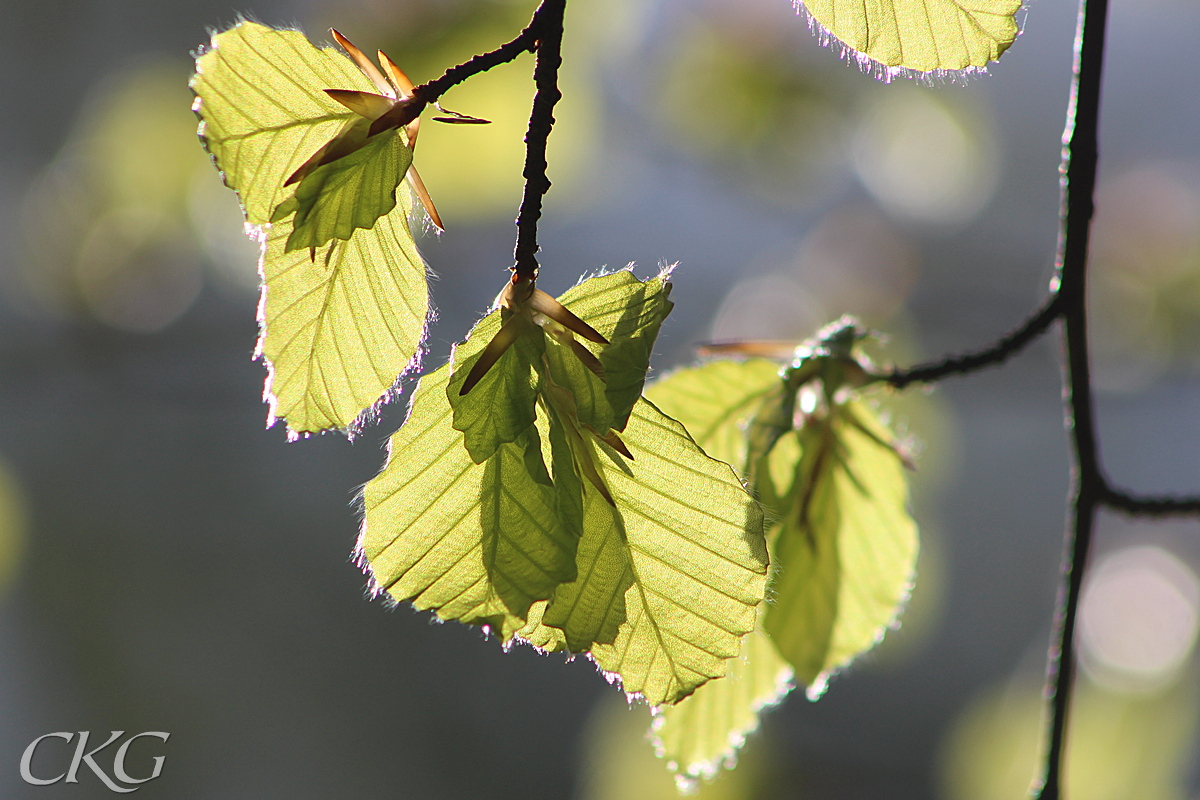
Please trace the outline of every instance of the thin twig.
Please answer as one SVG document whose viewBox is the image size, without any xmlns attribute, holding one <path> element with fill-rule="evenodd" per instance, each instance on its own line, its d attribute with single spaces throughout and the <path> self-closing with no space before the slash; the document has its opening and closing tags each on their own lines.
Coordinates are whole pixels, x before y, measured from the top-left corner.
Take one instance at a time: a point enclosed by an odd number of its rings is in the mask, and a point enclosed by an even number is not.
<svg viewBox="0 0 1200 800">
<path fill-rule="evenodd" d="M 546 149 L 548 137 L 554 122 L 553 110 L 561 95 L 557 85 L 558 70 L 561 64 L 561 44 L 566 0 L 544 0 L 535 15 L 535 20 L 541 22 L 537 48 L 537 59 L 534 74 L 536 89 L 526 136 L 526 160 L 523 172 L 525 183 L 523 197 L 516 223 L 518 231 L 514 254 L 514 279 L 533 279 L 538 272 L 537 251 L 537 227 L 541 214 L 542 198 L 551 185 L 547 175 Z"/>
<path fill-rule="evenodd" d="M 1157 516 L 1194 515 L 1200 513 L 1200 497 L 1189 496 L 1177 497 L 1163 495 L 1157 496 L 1137 496 L 1122 490 L 1108 488 L 1103 498 L 1104 505 L 1121 512 L 1135 516 Z"/>
<path fill-rule="evenodd" d="M 1047 330 L 1051 323 L 1060 316 L 1059 294 L 1055 292 L 1046 299 L 1040 309 L 1017 329 L 986 348 L 977 352 L 947 357 L 938 361 L 924 363 L 904 370 L 893 369 L 885 378 L 895 388 L 903 388 L 913 383 L 930 383 L 951 375 L 970 373 L 986 367 L 1001 364 Z"/>
<path fill-rule="evenodd" d="M 449 69 L 438 79 L 416 87 L 413 93 L 426 104 L 434 103 L 449 89 L 473 76 L 515 59 L 523 53 L 535 51 L 539 31 L 544 22 L 542 15 L 542 8 L 539 8 L 526 28 L 513 40 L 490 52 L 477 55 L 465 62 Z"/>
<path fill-rule="evenodd" d="M 1072 520 L 1066 535 L 1063 565 L 1064 582 L 1059 596 L 1055 628 L 1048 657 L 1047 696 L 1052 697 L 1049 738 L 1042 783 L 1036 795 L 1040 800 L 1058 800 L 1061 796 L 1061 777 L 1067 722 L 1075 663 L 1074 640 L 1076 615 L 1093 534 L 1095 512 L 1109 491 L 1101 470 L 1095 428 L 1088 359 L 1086 289 L 1088 247 L 1098 154 L 1098 128 L 1108 0 L 1080 0 L 1072 97 L 1065 129 L 1062 174 L 1062 199 L 1057 282 L 1065 333 L 1066 423 L 1071 435 L 1074 462 Z"/>
</svg>

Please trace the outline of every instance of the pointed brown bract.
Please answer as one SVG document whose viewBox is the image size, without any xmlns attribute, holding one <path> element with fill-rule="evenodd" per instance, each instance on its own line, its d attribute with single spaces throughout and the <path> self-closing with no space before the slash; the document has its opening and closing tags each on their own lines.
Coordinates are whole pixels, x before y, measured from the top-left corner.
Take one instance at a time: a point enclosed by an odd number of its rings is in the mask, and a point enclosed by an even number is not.
<svg viewBox="0 0 1200 800">
<path fill-rule="evenodd" d="M 698 354 L 702 356 L 730 355 L 735 356 L 764 358 L 778 360 L 788 360 L 793 359 L 798 343 L 794 342 L 765 340 L 747 340 L 745 341 L 717 342 L 705 342 L 697 345 Z"/>
<path fill-rule="evenodd" d="M 497 333 L 484 349 L 468 374 L 459 391 L 460 396 L 466 395 L 482 378 L 526 329 L 526 319 L 519 314 L 511 314 Z"/>
<path fill-rule="evenodd" d="M 459 391 L 460 396 L 467 394 L 516 339 L 516 325 L 513 320 L 519 318 L 536 325 L 572 351 L 587 368 L 603 381 L 606 377 L 603 365 L 595 355 L 574 338 L 572 332 L 578 333 L 591 341 L 605 345 L 609 344 L 608 340 L 551 296 L 535 287 L 534 278 L 519 278 L 515 273 L 497 299 L 497 305 L 512 313 L 473 366 Z"/>
<path fill-rule="evenodd" d="M 413 83 L 403 71 L 380 49 L 377 53 L 380 63 L 387 72 L 392 84 L 398 92 L 398 96 L 403 98 L 410 96 L 414 93 L 415 87 Z"/>
<path fill-rule="evenodd" d="M 350 154 L 364 145 L 370 137 L 392 129 L 404 128 L 409 148 L 414 150 L 419 130 L 419 115 L 425 104 L 413 97 L 415 88 L 408 76 L 382 51 L 377 52 L 382 71 L 358 48 L 336 29 L 331 29 L 331 34 L 351 59 L 376 87 L 380 94 L 359 91 L 331 88 L 324 91 L 332 98 L 371 123 L 369 127 L 354 126 L 344 131 L 319 150 L 285 181 L 285 186 L 299 182 L 315 168 Z M 418 199 L 439 231 L 445 228 L 428 191 L 414 165 L 410 165 L 407 178 Z"/>
<path fill-rule="evenodd" d="M 530 308 L 557 322 L 572 331 L 593 342 L 605 345 L 609 344 L 608 340 L 564 306 L 559 301 L 542 291 L 534 288 L 527 302 Z"/>
<path fill-rule="evenodd" d="M 616 431 L 610 429 L 605 436 L 598 436 L 599 439 L 630 460 L 636 460 Z"/>
<path fill-rule="evenodd" d="M 439 231 L 444 231 L 445 227 L 429 194 L 419 174 L 416 170 L 415 166 L 410 166 L 407 176 L 410 184 L 421 203 L 429 215 L 429 218 Z"/>
<path fill-rule="evenodd" d="M 365 92 L 351 90 L 325 89 L 326 94 L 352 111 L 369 120 L 374 120 L 388 111 L 394 104 L 393 98 L 386 96 Z"/>
<path fill-rule="evenodd" d="M 383 74 L 368 57 L 337 30 L 331 28 L 330 30 L 335 39 L 360 69 L 372 82 L 382 94 L 395 97 L 394 89 Z"/>
<path fill-rule="evenodd" d="M 351 124 L 336 136 L 319 149 L 307 160 L 283 183 L 285 187 L 302 181 L 307 175 L 320 166 L 330 163 L 351 154 L 362 147 L 368 138 L 365 134 L 364 126 L 359 124 Z"/>
</svg>

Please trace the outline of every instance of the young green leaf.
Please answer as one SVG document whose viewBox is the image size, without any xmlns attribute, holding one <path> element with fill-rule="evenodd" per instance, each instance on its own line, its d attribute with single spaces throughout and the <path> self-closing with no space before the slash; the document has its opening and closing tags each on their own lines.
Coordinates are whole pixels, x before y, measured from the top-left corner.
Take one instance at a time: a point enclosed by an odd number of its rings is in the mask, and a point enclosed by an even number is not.
<svg viewBox="0 0 1200 800">
<path fill-rule="evenodd" d="M 623 438 L 634 457 L 632 461 L 599 447 L 598 469 L 615 502 L 610 506 L 585 491 L 584 531 L 577 553 L 578 580 L 559 587 L 544 614 L 543 623 L 563 629 L 571 650 L 591 642 L 590 654 L 599 667 L 621 680 L 625 691 L 655 705 L 678 702 L 706 681 L 725 673 L 725 660 L 737 654 L 742 636 L 753 628 L 756 608 L 766 587 L 766 555 L 760 535 L 762 518 L 758 505 L 749 498 L 729 467 L 704 455 L 680 425 L 643 399 L 632 410 Z"/>
<path fill-rule="evenodd" d="M 196 95 L 195 111 L 201 118 L 200 136 L 229 187 L 238 192 L 249 225 L 269 224 L 277 207 L 291 197 L 295 190 L 284 182 L 315 153 L 342 132 L 358 115 L 329 96 L 324 89 L 374 90 L 372 82 L 343 54 L 331 48 L 317 48 L 299 31 L 274 29 L 245 20 L 230 29 L 214 34 L 210 44 L 197 59 L 192 88 Z"/>
<path fill-rule="evenodd" d="M 364 138 L 362 145 L 347 155 L 316 167 L 298 183 L 293 197 L 278 206 L 270 219 L 273 223 L 294 214 L 293 229 L 287 240 L 285 250 L 321 248 L 330 241 L 349 239 L 356 229 L 370 229 L 380 217 L 395 208 L 397 188 L 412 163 L 412 152 L 401 136 L 391 130 L 365 139 L 368 119 L 352 121 L 349 131 L 361 133 Z"/>
<path fill-rule="evenodd" d="M 649 363 L 650 351 L 662 321 L 670 310 L 668 273 L 641 282 L 628 269 L 584 280 L 556 301 L 529 284 L 509 284 L 499 300 L 502 307 L 483 319 L 452 352 L 453 375 L 448 388 L 456 428 L 465 432 L 466 446 L 477 463 L 485 461 L 499 444 L 511 440 L 533 423 L 543 375 L 547 370 L 553 381 L 572 395 L 572 418 L 603 436 L 610 429 L 622 430 L 633 404 L 640 395 Z M 575 337 L 576 333 L 603 343 L 598 357 Z"/>
<path fill-rule="evenodd" d="M 789 687 L 764 677 L 792 670 L 781 647 L 815 695 L 829 672 L 872 645 L 895 615 L 907 591 L 916 551 L 916 529 L 905 510 L 906 492 L 901 458 L 891 445 L 891 436 L 858 401 L 841 401 L 837 388 L 859 386 L 870 376 L 851 350 L 864 334 L 852 320 L 844 319 L 825 329 L 816 339 L 797 350 L 792 364 L 782 370 L 769 360 L 716 361 L 672 374 L 648 387 L 647 393 L 687 425 L 710 454 L 742 466 L 770 519 L 779 521 L 771 532 L 773 572 L 768 592 L 772 600 L 760 607 L 759 632 L 746 638 L 741 658 L 731 666 L 729 677 L 705 685 L 675 707 L 663 710 L 654 735 L 660 752 L 683 779 L 710 778 L 721 764 L 730 764 L 745 735 L 757 725 L 757 710 L 781 699 Z M 807 527 L 797 535 L 798 508 L 807 504 L 824 515 L 809 517 L 814 526 L 819 518 L 834 533 L 813 546 L 824 569 L 809 568 L 793 554 L 806 544 Z M 798 393 L 810 384 L 814 402 L 818 386 L 824 400 L 807 413 L 799 436 L 794 430 Z M 803 647 L 831 660 L 804 672 Z M 839 553 L 856 552 L 851 560 L 840 559 L 836 546 L 851 529 L 858 538 Z M 840 600 L 838 592 L 876 598 L 876 606 Z M 878 542 L 880 561 L 872 562 L 862 551 Z M 748 686 L 731 682 L 736 675 L 760 677 Z M 829 486 L 857 489 L 859 497 L 847 490 L 829 497 Z M 853 458 L 853 473 L 837 458 Z"/>
<path fill-rule="evenodd" d="M 864 65 L 873 62 L 889 70 L 909 70 L 925 73 L 937 71 L 979 70 L 1000 57 L 1014 41 L 1020 30 L 1016 18 L 1023 0 L 894 0 L 890 2 L 847 3 L 842 0 L 792 0 L 798 9 L 807 13 L 812 24 L 825 34 L 841 43 Z"/>
<path fill-rule="evenodd" d="M 611 342 L 598 353 L 603 373 L 602 379 L 556 341 L 554 347 L 548 347 L 547 356 L 554 380 L 573 394 L 580 421 L 602 434 L 609 429 L 624 430 L 630 412 L 642 392 L 653 346 L 662 323 L 673 307 L 669 299 L 671 288 L 668 268 L 652 279 L 640 281 L 628 270 L 621 270 L 582 281 L 561 296 L 560 301 L 588 321 L 593 328 Z"/>
<path fill-rule="evenodd" d="M 453 377 L 445 367 L 424 378 L 415 396 L 411 418 L 393 438 L 387 467 L 365 490 L 366 515 L 359 553 L 380 588 L 450 618 L 491 626 L 507 642 L 514 637 L 543 649 L 587 652 L 603 670 L 622 680 L 625 690 L 654 704 L 674 703 L 725 670 L 725 660 L 737 654 L 742 637 L 751 630 L 768 580 L 762 512 L 727 466 L 704 455 L 679 424 L 642 399 L 627 408 L 623 393 L 642 382 L 654 332 L 669 308 L 663 276 L 643 283 L 627 273 L 592 279 L 579 286 L 572 304 L 582 319 L 526 282 L 512 283 L 502 296 L 502 308 L 485 318 L 455 352 Z M 622 437 L 582 421 L 573 391 L 557 382 L 561 374 L 544 353 L 568 340 L 562 329 L 604 343 L 612 335 L 614 373 L 625 376 L 615 400 L 596 390 L 588 396 L 589 415 L 602 407 L 614 422 L 624 416 Z"/>
<path fill-rule="evenodd" d="M 575 539 L 556 514 L 554 490 L 543 459 L 538 431 L 531 425 L 512 442 L 501 444 L 484 464 L 476 464 L 463 448 L 463 435 L 450 426 L 452 412 L 445 393 L 450 371 L 445 365 L 422 379 L 414 395 L 409 420 L 391 439 L 387 465 L 364 489 L 365 516 L 358 546 L 359 561 L 369 567 L 376 592 L 386 592 L 398 601 L 411 600 L 418 609 L 433 609 L 441 618 L 488 626 L 506 642 L 525 625 L 531 603 L 549 598 L 555 586 L 575 578 Z"/>
<path fill-rule="evenodd" d="M 708 682 L 677 704 L 656 709 L 654 722 L 651 729 L 651 740 L 658 755 L 666 760 L 669 769 L 688 779 L 712 779 L 721 767 L 731 768 L 736 762 L 737 752 L 759 724 L 760 711 L 781 701 L 791 689 L 792 668 L 779 655 L 771 641 L 759 628 L 744 637 L 741 653 L 729 662 L 725 678 Z"/>
<path fill-rule="evenodd" d="M 862 403 L 856 401 L 833 407 L 825 417 L 811 417 L 797 435 L 802 454 L 782 518 L 772 538 L 773 598 L 762 623 L 783 657 L 793 665 L 798 680 L 808 686 L 808 695 L 815 699 L 823 692 L 829 676 L 878 642 L 895 619 L 910 590 L 917 552 L 917 529 L 907 510 L 907 487 L 903 461 L 890 444 L 891 434 Z"/>
<path fill-rule="evenodd" d="M 407 230 L 407 213 L 411 205 L 406 188 L 400 189 L 401 203 L 371 229 L 358 229 L 348 241 L 332 245 L 326 256 L 312 263 L 307 251 L 286 252 L 285 243 L 291 232 L 290 220 L 274 224 L 266 234 L 260 264 L 264 287 L 259 309 L 261 332 L 257 351 L 269 364 L 265 393 L 271 409 L 268 425 L 277 417 L 285 420 L 292 435 L 352 426 L 363 419 L 363 411 L 391 392 L 399 376 L 418 366 L 428 307 L 425 267 Z"/>
<path fill-rule="evenodd" d="M 792 670 L 760 627 L 766 604 L 759 605 L 756 629 L 743 638 L 739 657 L 730 660 L 726 677 L 708 682 L 674 706 L 659 709 L 650 735 L 657 753 L 667 761 L 668 768 L 686 780 L 711 779 L 721 766 L 732 766 L 746 737 L 758 727 L 760 711 L 781 701 L 791 689 Z M 698 367 L 678 370 L 649 385 L 645 395 L 671 416 L 683 423 L 709 455 L 731 464 L 745 465 L 748 452 L 747 430 L 758 412 L 783 389 L 778 363 L 764 359 L 749 359 L 745 361 L 715 360 Z M 798 453 L 787 447 L 776 447 L 770 457 L 787 461 L 784 471 L 793 471 Z M 760 478 L 759 495 L 771 516 L 774 485 Z"/>
<path fill-rule="evenodd" d="M 527 644 L 544 653 L 566 651 L 566 646 L 565 638 L 561 630 L 547 626 L 541 623 L 547 603 L 539 600 L 531 605 L 528 612 L 526 624 L 520 629 L 516 633 L 513 641 Z"/>
<path fill-rule="evenodd" d="M 451 359 L 452 374 L 447 385 L 448 400 L 453 409 L 453 427 L 464 433 L 465 446 L 475 463 L 483 463 L 504 443 L 513 441 L 533 424 L 536 414 L 535 407 L 539 389 L 539 376 L 534 366 L 540 363 L 545 341 L 541 330 L 523 315 L 498 308 L 482 320 L 468 334 L 466 340 L 453 348 Z M 493 361 L 481 375 L 472 372 L 479 361 Z M 473 378 L 474 385 L 467 384 L 468 378 Z"/>
<path fill-rule="evenodd" d="M 408 226 L 412 197 L 397 186 L 412 157 L 403 135 L 392 129 L 345 156 L 312 170 L 296 186 L 286 182 L 317 153 L 364 119 L 328 94 L 326 88 L 365 93 L 378 87 L 348 58 L 337 50 L 316 48 L 298 31 L 273 29 L 246 21 L 215 35 L 198 59 L 192 84 L 202 140 L 228 185 L 238 192 L 249 229 L 264 242 L 260 268 L 264 281 L 260 313 L 262 329 L 258 350 L 268 361 L 267 398 L 271 405 L 271 419 L 284 418 L 292 436 L 336 428 L 353 429 L 377 401 L 388 396 L 399 376 L 417 365 L 428 309 L 425 269 Z"/>
<path fill-rule="evenodd" d="M 698 444 L 709 456 L 741 468 L 745 462 L 747 449 L 744 428 L 766 395 L 780 385 L 780 364 L 764 359 L 749 359 L 745 361 L 715 360 L 698 367 L 677 370 L 651 383 L 646 389 L 646 397 L 665 413 L 683 424 Z"/>
</svg>

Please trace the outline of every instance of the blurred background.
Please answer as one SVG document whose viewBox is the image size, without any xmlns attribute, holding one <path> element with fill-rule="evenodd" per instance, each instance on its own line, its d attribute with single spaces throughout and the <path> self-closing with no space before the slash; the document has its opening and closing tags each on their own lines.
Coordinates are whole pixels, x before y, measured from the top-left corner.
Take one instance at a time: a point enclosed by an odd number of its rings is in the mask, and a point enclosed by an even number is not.
<svg viewBox="0 0 1200 800">
<path fill-rule="evenodd" d="M 52 731 L 169 731 L 170 742 L 137 745 L 166 756 L 161 777 L 139 789 L 144 800 L 256 798 L 671 798 L 673 783 L 642 738 L 650 716 L 603 682 L 589 663 L 502 649 L 476 631 L 370 601 L 350 556 L 358 525 L 356 490 L 382 466 L 384 440 L 403 419 L 403 400 L 352 444 L 336 433 L 288 444 L 282 427 L 264 431 L 263 366 L 251 360 L 256 334 L 255 248 L 242 236 L 239 209 L 198 146 L 188 87 L 192 51 L 244 13 L 271 25 L 298 25 L 323 43 L 332 24 L 368 51 L 383 47 L 418 83 L 515 35 L 533 12 L 534 0 L 260 0 L 232 7 L 226 0 L 7 0 L 0 8 L 0 68 L 7 77 L 0 112 L 0 761 L 0 798 L 100 798 L 112 795 L 85 767 L 77 784 L 34 787 L 21 782 L 17 764 L 30 741 Z M 821 47 L 786 0 L 571 0 L 541 253 L 543 288 L 558 294 L 583 274 L 636 262 L 643 277 L 676 260 L 674 309 L 656 348 L 658 372 L 694 362 L 696 343 L 720 338 L 802 338 L 846 311 L 890 336 L 876 356 L 902 364 L 986 344 L 1020 322 L 1047 291 L 1057 231 L 1059 145 L 1070 80 L 1074 4 L 1031 0 L 1024 34 L 989 77 L 882 85 Z M 1058 383 L 1059 338 L 1052 334 L 1001 368 L 879 401 L 899 429 L 922 444 L 912 500 L 923 538 L 917 585 L 902 627 L 838 678 L 817 704 L 795 692 L 750 741 L 738 770 L 701 790 L 701 797 L 989 800 L 1021 797 L 1036 767 L 1044 658 L 1056 592 L 1069 470 Z M 1200 7 L 1188 0 L 1113 0 L 1093 267 L 1094 351 L 1103 456 L 1116 483 L 1143 491 L 1200 491 L 1200 110 L 1193 77 L 1200 69 Z M 1200 525 L 1104 517 L 1081 623 L 1083 657 L 1069 779 L 1070 798 L 1200 798 L 1196 634 L 1200 611 Z M 428 363 L 438 364 L 500 289 L 511 254 L 533 60 L 527 56 L 451 91 L 446 106 L 496 122 L 486 127 L 424 125 L 418 162 L 448 231 L 421 239 L 439 312 Z M 71 748 L 49 740 L 34 771 L 52 777 Z"/>
</svg>

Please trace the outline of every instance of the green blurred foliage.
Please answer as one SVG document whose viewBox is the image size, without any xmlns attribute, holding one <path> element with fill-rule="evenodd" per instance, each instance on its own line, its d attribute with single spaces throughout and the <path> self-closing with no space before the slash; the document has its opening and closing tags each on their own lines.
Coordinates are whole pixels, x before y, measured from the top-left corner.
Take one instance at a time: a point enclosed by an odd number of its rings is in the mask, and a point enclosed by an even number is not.
<svg viewBox="0 0 1200 800">
<path fill-rule="evenodd" d="M 771 36 L 754 15 L 724 17 L 698 16 L 685 19 L 661 55 L 660 86 L 649 113 L 671 144 L 705 161 L 735 185 L 784 205 L 811 201 L 835 183 L 844 160 L 841 143 L 851 129 L 845 96 L 839 92 L 847 88 L 828 67 L 801 68 L 791 56 L 794 43 Z"/>
<path fill-rule="evenodd" d="M 1081 675 L 1074 693 L 1065 767 L 1064 794 L 1070 800 L 1185 800 L 1187 779 L 1200 712 L 1194 674 L 1189 675 L 1159 694 L 1121 694 L 1103 690 Z M 1031 676 L 1020 676 L 1007 687 L 976 698 L 950 732 L 944 746 L 942 772 L 946 800 L 1008 800 L 1025 795 L 1034 779 L 1043 753 L 1045 704 L 1039 682 Z"/>
<path fill-rule="evenodd" d="M 722 770 L 712 781 L 694 782 L 678 779 L 665 769 L 646 740 L 651 719 L 647 709 L 641 705 L 629 706 L 611 697 L 598 704 L 585 730 L 581 790 L 582 800 L 679 800 L 681 788 L 698 800 L 751 800 L 778 796 L 781 788 L 777 783 L 775 757 L 765 737 L 753 736 L 740 754 L 737 770 Z M 788 792 L 796 793 L 794 785 Z"/>
<path fill-rule="evenodd" d="M 1094 344 L 1097 386 L 1111 391 L 1128 392 L 1139 390 L 1171 369 L 1200 370 L 1200 256 L 1200 163 L 1142 163 L 1103 182 L 1097 192 L 1092 252 Z"/>
<path fill-rule="evenodd" d="M 17 572 L 25 548 L 26 518 L 24 503 L 20 486 L 4 461 L 0 459 L 0 598 L 2 598 Z"/>
<path fill-rule="evenodd" d="M 24 237 L 20 266 L 25 285 L 45 311 L 58 315 L 91 320 L 125 330 L 152 332 L 169 325 L 189 308 L 203 285 L 205 260 L 226 264 L 231 256 L 246 260 L 243 270 L 253 276 L 255 246 L 241 236 L 236 200 L 209 192 L 220 183 L 195 141 L 196 120 L 191 111 L 185 75 L 169 62 L 146 61 L 110 75 L 93 90 L 57 158 L 35 179 L 25 198 L 22 222 Z M 232 285 L 248 285 L 247 279 L 238 277 Z M 217 274 L 232 275 L 227 266 Z M 230 233 L 215 233 L 219 226 Z"/>
</svg>

